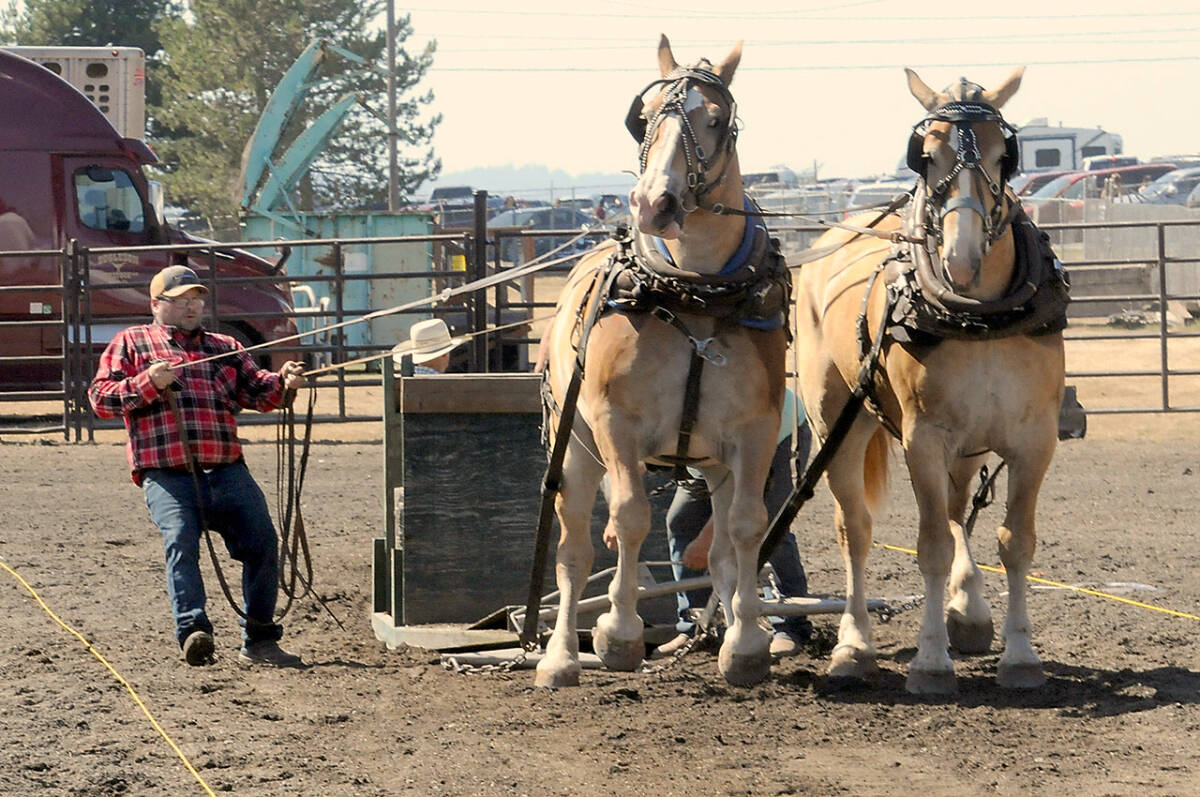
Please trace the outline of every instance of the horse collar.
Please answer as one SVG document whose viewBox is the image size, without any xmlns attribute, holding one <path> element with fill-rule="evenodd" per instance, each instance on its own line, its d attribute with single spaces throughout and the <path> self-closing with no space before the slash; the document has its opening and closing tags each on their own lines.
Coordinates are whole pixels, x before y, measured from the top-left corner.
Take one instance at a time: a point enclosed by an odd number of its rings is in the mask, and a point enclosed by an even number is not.
<svg viewBox="0 0 1200 797">
<path fill-rule="evenodd" d="M 727 262 L 716 274 L 726 276 L 734 273 L 746 264 L 754 249 L 755 239 L 758 227 L 765 230 L 765 225 L 759 217 L 747 215 L 743 236 L 738 248 Z M 666 245 L 665 240 L 657 236 L 647 236 L 658 253 L 670 265 L 675 266 L 675 262 Z M 749 213 L 755 209 L 749 197 L 744 197 L 743 209 Z"/>
</svg>

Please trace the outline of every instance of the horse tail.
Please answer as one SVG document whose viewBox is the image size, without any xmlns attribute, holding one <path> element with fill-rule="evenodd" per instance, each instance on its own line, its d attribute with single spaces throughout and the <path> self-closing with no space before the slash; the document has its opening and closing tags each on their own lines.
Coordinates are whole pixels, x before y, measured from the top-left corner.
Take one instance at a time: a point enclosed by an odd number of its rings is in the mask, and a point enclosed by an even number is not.
<svg viewBox="0 0 1200 797">
<path fill-rule="evenodd" d="M 881 426 L 873 434 L 867 445 L 863 467 L 865 501 L 868 511 L 877 518 L 885 507 L 889 489 L 888 468 L 891 444 L 889 433 Z"/>
</svg>

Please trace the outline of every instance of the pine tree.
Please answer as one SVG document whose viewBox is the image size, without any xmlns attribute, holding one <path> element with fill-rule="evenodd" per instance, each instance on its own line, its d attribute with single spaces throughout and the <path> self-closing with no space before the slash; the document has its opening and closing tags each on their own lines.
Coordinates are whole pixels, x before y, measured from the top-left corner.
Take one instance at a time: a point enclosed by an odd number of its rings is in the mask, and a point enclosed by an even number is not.
<svg viewBox="0 0 1200 797">
<path fill-rule="evenodd" d="M 164 20 L 159 28 L 166 54 L 163 104 L 150 110 L 169 133 L 152 142 L 162 161 L 168 201 L 201 212 L 216 228 L 228 228 L 238 213 L 237 183 L 243 150 L 273 89 L 295 59 L 312 40 L 321 38 L 380 64 L 385 64 L 386 31 L 367 32 L 368 23 L 381 15 L 384 0 L 190 0 L 188 16 Z M 341 131 L 314 164 L 296 205 L 305 209 L 386 207 L 387 139 L 385 124 L 365 109 L 352 110 Z M 416 96 L 414 90 L 432 61 L 433 44 L 413 56 L 402 45 L 412 31 L 407 16 L 397 20 L 397 127 L 402 145 L 400 194 L 406 197 L 441 168 L 429 145 L 440 117 L 421 119 L 433 95 Z M 322 84 L 311 91 L 275 150 L 280 154 L 304 127 L 344 93 L 357 90 L 379 118 L 386 113 L 386 79 L 335 55 L 321 67 Z"/>
</svg>

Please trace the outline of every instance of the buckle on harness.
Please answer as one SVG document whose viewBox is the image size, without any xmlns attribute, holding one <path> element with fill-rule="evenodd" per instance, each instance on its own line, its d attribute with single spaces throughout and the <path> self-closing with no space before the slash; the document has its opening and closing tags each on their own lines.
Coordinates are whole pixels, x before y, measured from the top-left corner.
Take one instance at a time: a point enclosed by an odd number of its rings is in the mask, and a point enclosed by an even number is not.
<svg viewBox="0 0 1200 797">
<path fill-rule="evenodd" d="M 688 335 L 688 339 L 693 345 L 698 355 L 712 364 L 716 366 L 724 366 L 727 362 L 727 358 L 719 352 L 709 352 L 708 348 L 715 338 L 710 337 L 702 340 Z"/>
</svg>

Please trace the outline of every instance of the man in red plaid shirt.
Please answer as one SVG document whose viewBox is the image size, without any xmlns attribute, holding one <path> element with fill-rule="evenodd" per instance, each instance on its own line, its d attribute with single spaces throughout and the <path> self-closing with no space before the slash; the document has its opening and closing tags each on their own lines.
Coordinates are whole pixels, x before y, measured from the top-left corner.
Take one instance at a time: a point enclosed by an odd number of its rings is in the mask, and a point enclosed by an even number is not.
<svg viewBox="0 0 1200 797">
<path fill-rule="evenodd" d="M 154 276 L 150 291 L 154 323 L 126 328 L 108 344 L 89 389 L 89 399 L 96 414 L 102 418 L 123 417 L 128 436 L 127 452 L 134 482 L 142 487 L 151 517 L 162 533 L 166 555 L 167 589 L 176 625 L 176 635 L 188 665 L 210 664 L 214 650 L 213 627 L 205 612 L 205 592 L 199 565 L 199 543 L 205 526 L 221 534 L 232 557 L 242 563 L 243 642 L 239 655 L 240 663 L 290 667 L 301 666 L 301 658 L 279 648 L 283 628 L 274 621 L 278 583 L 278 539 L 263 494 L 244 464 L 234 413 L 240 407 L 264 411 L 280 407 L 286 390 L 302 385 L 303 364 L 289 361 L 277 373 L 259 368 L 233 337 L 208 332 L 202 326 L 207 289 L 190 268 L 172 265 Z M 166 394 L 172 391 L 186 435 L 182 434 Z M 218 359 L 196 365 L 187 364 L 221 355 Z"/>
</svg>

